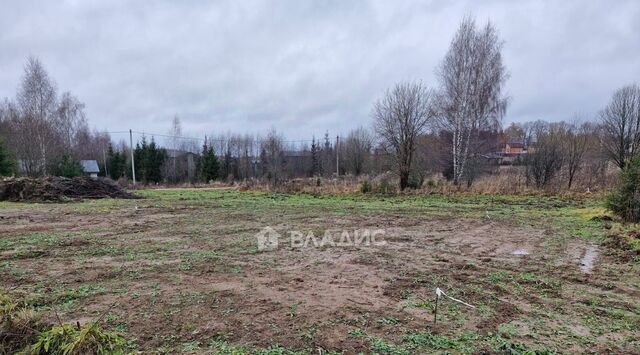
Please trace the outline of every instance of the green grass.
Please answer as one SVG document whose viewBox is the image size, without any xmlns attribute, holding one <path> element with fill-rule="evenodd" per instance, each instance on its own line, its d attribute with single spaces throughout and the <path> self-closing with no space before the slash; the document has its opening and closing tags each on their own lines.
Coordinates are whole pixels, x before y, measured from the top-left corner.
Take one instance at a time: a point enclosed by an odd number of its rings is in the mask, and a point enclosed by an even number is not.
<svg viewBox="0 0 640 355">
<path fill-rule="evenodd" d="M 500 260 L 439 260 L 442 270 L 417 271 L 421 265 L 404 265 L 394 277 L 412 279 L 413 283 L 397 291 L 399 305 L 388 314 L 371 313 L 364 307 L 357 318 L 337 318 L 322 322 L 305 317 L 305 304 L 295 299 L 283 302 L 278 312 L 285 318 L 292 337 L 310 344 L 308 348 L 286 348 L 274 343 L 268 346 L 233 343 L 233 331 L 229 339 L 200 335 L 201 326 L 210 321 L 199 318 L 201 312 L 215 312 L 215 322 L 232 326 L 234 317 L 248 311 L 239 304 L 225 303 L 225 294 L 217 291 L 192 289 L 204 275 L 210 280 L 242 280 L 257 267 L 266 273 L 279 270 L 293 258 L 308 258 L 291 252 L 283 259 L 256 250 L 254 234 L 265 225 L 306 229 L 318 234 L 329 225 L 374 225 L 382 218 L 393 226 L 413 225 L 433 221 L 476 222 L 497 221 L 500 225 L 544 232 L 544 244 L 538 249 L 542 255 L 548 247 L 556 253 L 575 237 L 599 244 L 608 232 L 602 220 L 592 218 L 606 214 L 599 196 L 581 197 L 478 195 L 402 195 L 396 196 L 287 194 L 268 192 L 243 192 L 226 189 L 169 189 L 135 191 L 144 199 L 128 200 L 108 199 L 59 204 L 0 203 L 0 209 L 23 213 L 31 211 L 63 219 L 69 215 L 103 222 L 68 231 L 55 227 L 11 233 L 1 238 L 0 281 L 18 285 L 30 304 L 42 311 L 55 309 L 69 319 L 92 316 L 105 311 L 105 302 L 122 302 L 105 319 L 106 325 L 135 339 L 135 329 L 142 324 L 160 324 L 162 330 L 153 336 L 154 349 L 137 349 L 161 352 L 210 352 L 228 354 L 298 354 L 317 353 L 313 345 L 320 340 L 327 323 L 352 327 L 345 336 L 364 341 L 368 352 L 382 354 L 445 353 L 472 353 L 479 350 L 517 354 L 552 354 L 550 343 L 567 350 L 574 344 L 588 348 L 602 340 L 598 337 L 618 336 L 632 339 L 640 325 L 640 308 L 628 309 L 629 297 L 613 292 L 619 286 L 628 287 L 638 280 L 631 266 L 606 266 L 610 284 L 583 283 L 578 271 L 566 278 L 554 265 L 559 255 L 548 255 L 548 260 L 537 264 L 513 264 Z M 428 324 L 417 330 L 405 310 L 431 315 L 434 305 L 431 296 L 434 287 L 444 287 L 451 296 L 472 301 L 478 308 L 472 312 L 458 304 L 447 302 L 439 304 L 438 322 L 448 326 L 444 331 L 430 331 Z M 501 299 L 516 300 L 528 307 L 526 314 L 516 316 L 530 328 L 525 336 L 514 324 L 496 322 L 489 333 L 469 330 L 466 324 L 471 318 L 490 320 L 501 315 Z M 383 254 L 363 254 L 359 258 L 375 267 L 397 264 L 402 265 L 403 260 L 386 260 Z M 590 332 L 586 335 L 576 334 L 566 324 L 579 324 Z M 60 278 L 46 277 L 50 261 L 62 270 L 52 272 Z M 127 309 L 126 296 L 137 305 L 151 305 L 143 309 Z M 321 261 L 310 258 L 303 261 L 313 269 Z M 290 280 L 269 287 L 286 287 Z M 72 270 L 61 268 L 65 263 L 73 264 Z M 236 323 L 236 332 L 244 331 Z"/>
<path fill-rule="evenodd" d="M 590 238 L 603 237 L 602 222 L 590 219 L 605 213 L 600 196 L 587 197 L 527 196 L 511 195 L 417 195 L 382 196 L 368 195 L 330 195 L 288 194 L 272 192 L 241 192 L 234 190 L 192 189 L 173 189 L 171 190 L 143 190 L 136 192 L 141 196 L 151 199 L 154 203 L 142 202 L 142 207 L 155 207 L 169 206 L 176 201 L 181 201 L 189 206 L 214 206 L 218 208 L 235 208 L 238 214 L 249 212 L 262 212 L 271 210 L 291 212 L 303 210 L 328 213 L 336 215 L 365 215 L 392 212 L 406 216 L 452 217 L 487 218 L 511 222 L 515 224 L 550 223 L 569 234 Z"/>
</svg>

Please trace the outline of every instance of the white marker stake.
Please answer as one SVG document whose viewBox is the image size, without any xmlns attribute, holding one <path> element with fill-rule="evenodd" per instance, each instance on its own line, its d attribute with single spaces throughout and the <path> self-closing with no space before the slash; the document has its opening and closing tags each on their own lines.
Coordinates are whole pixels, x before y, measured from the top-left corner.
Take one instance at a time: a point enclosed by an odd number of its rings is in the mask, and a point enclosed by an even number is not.
<svg viewBox="0 0 640 355">
<path fill-rule="evenodd" d="M 435 325 L 437 321 L 437 317 L 438 301 L 441 296 L 444 296 L 456 302 L 460 303 L 469 307 L 475 309 L 476 307 L 472 305 L 458 299 L 452 297 L 448 295 L 443 291 L 439 288 L 437 287 L 435 291 L 436 293 L 436 298 L 434 316 L 434 325 Z"/>
</svg>

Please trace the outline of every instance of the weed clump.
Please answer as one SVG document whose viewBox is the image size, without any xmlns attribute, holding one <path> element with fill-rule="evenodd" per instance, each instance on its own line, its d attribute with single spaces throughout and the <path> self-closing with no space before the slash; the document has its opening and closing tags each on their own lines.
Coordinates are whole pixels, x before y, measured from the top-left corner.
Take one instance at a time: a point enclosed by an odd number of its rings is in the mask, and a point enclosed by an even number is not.
<svg viewBox="0 0 640 355">
<path fill-rule="evenodd" d="M 6 354 L 13 353 L 23 349 L 34 341 L 37 337 L 38 332 L 47 327 L 41 321 L 41 315 L 34 310 L 28 307 L 24 302 L 19 300 L 13 295 L 0 292 L 0 353 Z"/>
<path fill-rule="evenodd" d="M 47 331 L 40 334 L 36 343 L 31 346 L 27 353 L 40 355 L 49 354 L 53 355 L 80 354 L 122 354 L 126 345 L 126 340 L 118 334 L 102 330 L 95 321 L 79 328 L 71 324 L 67 324 L 56 326 Z"/>
<path fill-rule="evenodd" d="M 635 262 L 640 262 L 640 232 L 622 229 L 619 230 L 615 230 L 607 236 L 603 244 L 604 246 L 608 248 L 608 253 L 616 257 L 621 260 L 628 262 L 632 261 Z"/>
<path fill-rule="evenodd" d="M 83 327 L 68 324 L 62 324 L 58 326 L 54 326 L 42 320 L 42 314 L 28 305 L 19 294 L 0 291 L 0 354 L 46 355 L 101 354 L 123 354 L 127 344 L 126 339 L 115 333 L 102 330 L 97 322 L 86 323 Z"/>
</svg>

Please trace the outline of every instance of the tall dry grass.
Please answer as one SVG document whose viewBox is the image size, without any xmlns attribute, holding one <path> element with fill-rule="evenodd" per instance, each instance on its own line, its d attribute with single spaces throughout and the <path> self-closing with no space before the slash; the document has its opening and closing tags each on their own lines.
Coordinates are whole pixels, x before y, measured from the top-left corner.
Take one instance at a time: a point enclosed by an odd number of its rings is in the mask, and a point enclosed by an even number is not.
<svg viewBox="0 0 640 355">
<path fill-rule="evenodd" d="M 570 190 L 567 185 L 567 179 L 561 175 L 557 177 L 549 184 L 542 188 L 536 188 L 532 182 L 528 180 L 521 167 L 505 167 L 494 174 L 482 176 L 469 186 L 465 183 L 456 186 L 439 174 L 426 177 L 419 188 L 398 192 L 398 179 L 390 172 L 375 176 L 344 176 L 329 178 L 300 178 L 287 180 L 277 184 L 272 184 L 266 181 L 253 180 L 238 184 L 242 190 L 270 191 L 288 193 L 330 194 L 362 194 L 366 193 L 377 194 L 449 194 L 462 193 L 485 194 L 531 195 L 540 194 L 577 194 L 601 192 L 610 190 L 617 181 L 617 171 L 613 169 L 596 178 L 582 174 L 576 177 Z"/>
</svg>

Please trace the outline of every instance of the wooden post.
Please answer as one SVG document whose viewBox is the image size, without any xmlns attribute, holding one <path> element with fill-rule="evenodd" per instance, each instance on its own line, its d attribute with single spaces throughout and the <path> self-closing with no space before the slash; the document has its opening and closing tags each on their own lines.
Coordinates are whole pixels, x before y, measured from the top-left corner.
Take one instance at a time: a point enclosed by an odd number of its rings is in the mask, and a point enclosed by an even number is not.
<svg viewBox="0 0 640 355">
<path fill-rule="evenodd" d="M 438 305 L 439 295 L 436 295 L 435 305 L 434 316 L 434 325 L 436 325 L 437 321 L 437 317 Z"/>
</svg>

